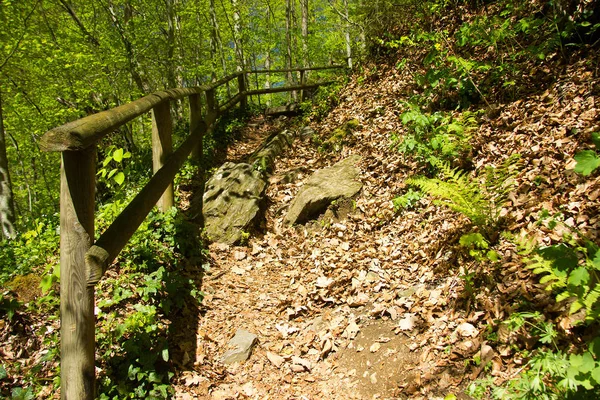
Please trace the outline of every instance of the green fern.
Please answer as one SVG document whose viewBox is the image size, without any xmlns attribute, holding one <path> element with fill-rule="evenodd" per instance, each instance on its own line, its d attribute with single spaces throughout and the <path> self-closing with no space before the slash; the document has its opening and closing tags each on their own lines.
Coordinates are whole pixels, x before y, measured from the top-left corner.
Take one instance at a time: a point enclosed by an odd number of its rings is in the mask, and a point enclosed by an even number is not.
<svg viewBox="0 0 600 400">
<path fill-rule="evenodd" d="M 418 187 L 435 198 L 434 202 L 448 207 L 453 210 L 461 213 L 471 220 L 491 242 L 495 242 L 500 221 L 500 215 L 502 208 L 507 201 L 509 193 L 515 188 L 514 178 L 518 172 L 517 164 L 521 156 L 515 155 L 510 157 L 499 167 L 487 167 L 483 173 L 472 179 L 467 172 L 454 169 L 446 162 L 436 160 L 435 165 L 444 179 L 419 177 L 410 179 L 407 182 Z"/>
</svg>

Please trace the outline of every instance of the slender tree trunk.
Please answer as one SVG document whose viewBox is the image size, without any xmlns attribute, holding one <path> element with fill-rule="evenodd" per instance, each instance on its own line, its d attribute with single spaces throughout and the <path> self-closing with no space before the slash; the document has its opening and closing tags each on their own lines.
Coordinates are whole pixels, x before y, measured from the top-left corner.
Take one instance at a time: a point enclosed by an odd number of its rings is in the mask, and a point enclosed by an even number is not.
<svg viewBox="0 0 600 400">
<path fill-rule="evenodd" d="M 6 149 L 5 133 L 4 129 L 2 109 L 2 95 L 0 91 L 0 221 L 2 238 L 11 239 L 16 235 L 15 224 L 15 215 L 13 195 Z"/>
<path fill-rule="evenodd" d="M 143 94 L 147 94 L 150 90 L 149 86 L 145 79 L 142 77 L 139 64 L 136 59 L 133 45 L 129 39 L 123 25 L 115 12 L 115 7 L 110 0 L 109 0 L 107 5 L 104 6 L 110 17 L 119 35 L 124 47 L 127 56 L 128 64 L 131 76 L 139 91 Z"/>
<path fill-rule="evenodd" d="M 293 0 L 286 0 L 286 69 L 291 69 L 293 64 L 292 61 L 292 53 L 293 43 L 292 39 L 293 19 Z M 287 73 L 287 85 L 294 85 L 294 76 L 291 71 Z M 292 91 L 291 95 L 293 102 L 297 101 L 297 93 Z"/>
<path fill-rule="evenodd" d="M 217 66 L 217 58 L 220 58 L 223 71 L 224 75 L 227 75 L 227 67 L 225 58 L 221 39 L 219 33 L 219 27 L 214 0 L 210 0 L 209 5 L 209 10 L 211 25 L 211 58 L 213 67 L 212 76 L 212 80 L 216 82 L 217 72 L 216 74 Z M 231 97 L 229 82 L 226 86 L 228 96 Z"/>
<path fill-rule="evenodd" d="M 269 70 L 271 67 L 271 50 L 272 26 L 272 11 L 271 6 L 269 1 L 267 0 L 266 5 L 267 6 L 266 13 L 267 38 L 266 41 L 267 45 L 266 49 L 264 69 Z M 266 73 L 265 78 L 265 82 L 264 87 L 269 90 L 271 86 L 271 78 L 270 73 Z M 267 94 L 266 107 L 270 107 L 271 105 L 272 94 Z"/>
<path fill-rule="evenodd" d="M 238 0 L 231 0 L 233 11 L 233 24 L 234 42 L 235 52 L 237 60 L 237 64 L 236 69 L 238 71 L 245 69 L 245 60 L 243 48 L 243 43 L 241 29 L 241 19 Z"/>
<path fill-rule="evenodd" d="M 218 37 L 217 31 L 218 27 L 218 23 L 216 17 L 215 5 L 214 0 L 210 0 L 209 7 L 209 13 L 211 26 L 210 33 L 210 50 L 212 71 L 211 72 L 211 81 L 217 81 L 217 67 L 218 51 L 217 47 Z"/>
<path fill-rule="evenodd" d="M 344 11 L 345 15 L 345 38 L 346 48 L 347 64 L 349 69 L 352 69 L 353 65 L 352 60 L 351 40 L 350 33 L 349 14 L 348 5 L 348 0 L 343 0 Z"/>
<path fill-rule="evenodd" d="M 176 23 L 175 8 L 175 0 L 165 0 L 167 23 L 166 39 L 167 45 L 167 83 L 170 89 L 178 87 L 176 73 L 177 64 L 175 58 L 176 41 L 175 30 Z"/>
<path fill-rule="evenodd" d="M 308 48 L 308 31 L 309 9 L 309 0 L 301 0 L 301 8 L 302 18 L 301 27 L 302 41 L 303 63 L 303 68 L 310 68 L 310 62 Z"/>
</svg>

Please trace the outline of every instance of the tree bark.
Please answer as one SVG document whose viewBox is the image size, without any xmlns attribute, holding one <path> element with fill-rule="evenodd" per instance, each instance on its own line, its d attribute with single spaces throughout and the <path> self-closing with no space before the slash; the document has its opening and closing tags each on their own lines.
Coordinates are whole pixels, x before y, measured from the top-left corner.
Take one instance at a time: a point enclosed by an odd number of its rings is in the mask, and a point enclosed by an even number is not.
<svg viewBox="0 0 600 400">
<path fill-rule="evenodd" d="M 2 110 L 2 94 L 0 90 L 0 216 L 1 234 L 3 238 L 12 239 L 16 235 L 15 224 L 15 214 L 12 187 L 9 170 L 9 166 L 6 149 L 6 144 Z"/>
<path fill-rule="evenodd" d="M 216 81 L 217 73 L 216 75 L 217 65 L 217 58 L 220 58 L 221 63 L 224 75 L 227 75 L 227 68 L 222 43 L 219 32 L 219 27 L 214 0 L 210 0 L 209 5 L 209 10 L 211 25 L 211 59 L 213 67 L 212 76 L 212 82 Z M 229 84 L 227 84 L 226 87 L 228 96 L 231 97 L 231 94 Z"/>
<path fill-rule="evenodd" d="M 353 65 L 352 60 L 352 52 L 351 45 L 350 28 L 349 17 L 348 0 L 343 0 L 344 10 L 345 16 L 345 38 L 346 48 L 347 64 L 349 69 L 352 69 Z"/>
<path fill-rule="evenodd" d="M 243 44 L 241 29 L 241 19 L 238 0 L 231 0 L 233 11 L 233 17 L 234 25 L 233 23 L 234 42 L 235 52 L 237 60 L 237 65 L 236 70 L 241 71 L 245 69 L 246 62 L 244 57 Z"/>
<path fill-rule="evenodd" d="M 292 52 L 293 44 L 292 40 L 293 18 L 293 0 L 286 0 L 286 69 L 292 69 Z M 294 85 L 294 75 L 290 70 L 287 74 L 288 85 Z M 291 94 L 293 102 L 297 101 L 297 94 L 294 90 Z"/>
<path fill-rule="evenodd" d="M 309 0 L 301 0 L 302 21 L 301 24 L 302 44 L 303 58 L 303 68 L 310 68 L 310 60 L 308 48 L 308 31 L 309 9 Z"/>
</svg>

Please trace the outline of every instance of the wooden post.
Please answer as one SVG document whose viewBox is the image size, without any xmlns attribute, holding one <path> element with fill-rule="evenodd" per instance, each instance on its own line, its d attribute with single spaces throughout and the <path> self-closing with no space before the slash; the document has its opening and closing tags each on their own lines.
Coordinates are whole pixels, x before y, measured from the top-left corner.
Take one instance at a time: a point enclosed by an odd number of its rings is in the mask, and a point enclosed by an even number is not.
<svg viewBox="0 0 600 400">
<path fill-rule="evenodd" d="M 172 134 L 173 128 L 169 100 L 155 106 L 152 110 L 152 141 L 153 163 L 153 172 L 156 173 L 165 163 L 167 159 L 172 153 Z M 171 183 L 167 188 L 158 202 L 157 205 L 160 211 L 164 212 L 174 206 L 174 195 L 173 186 Z"/>
<path fill-rule="evenodd" d="M 300 84 L 302 87 L 305 83 L 305 70 L 300 70 Z M 305 95 L 306 91 L 305 90 L 301 90 L 300 95 L 300 100 L 301 102 L 305 101 Z"/>
<path fill-rule="evenodd" d="M 96 154 L 94 145 L 80 151 L 66 151 L 62 153 L 60 208 L 60 274 L 61 344 L 61 399 L 76 400 L 95 399 L 95 375 L 94 356 L 95 334 L 94 299 L 94 287 L 87 285 L 88 274 L 85 265 L 85 255 L 94 240 L 94 210 Z"/>
<path fill-rule="evenodd" d="M 190 135 L 197 133 L 196 130 L 200 125 L 203 122 L 201 112 L 202 112 L 200 94 L 196 94 L 189 97 L 190 117 Z M 201 138 L 198 145 L 193 149 L 192 153 L 192 157 L 197 163 L 202 159 L 203 151 L 203 147 L 202 138 Z"/>
<path fill-rule="evenodd" d="M 207 125 L 210 127 L 216 120 L 218 116 L 218 105 L 216 99 L 215 92 L 215 88 L 209 89 L 205 91 L 206 98 L 207 112 Z"/>
<path fill-rule="evenodd" d="M 238 76 L 238 81 L 239 93 L 243 93 L 247 91 L 246 82 L 246 74 L 245 72 L 241 72 Z M 247 108 L 247 99 L 246 95 L 243 95 L 240 101 L 240 111 L 245 112 Z"/>
</svg>

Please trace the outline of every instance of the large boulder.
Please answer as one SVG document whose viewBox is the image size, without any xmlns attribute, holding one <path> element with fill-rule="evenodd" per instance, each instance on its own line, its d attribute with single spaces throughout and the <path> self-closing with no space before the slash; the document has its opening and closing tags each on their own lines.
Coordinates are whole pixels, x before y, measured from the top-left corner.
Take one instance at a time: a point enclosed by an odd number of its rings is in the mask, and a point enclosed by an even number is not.
<svg viewBox="0 0 600 400">
<path fill-rule="evenodd" d="M 303 223 L 319 215 L 335 200 L 342 198 L 350 198 L 356 195 L 362 189 L 362 183 L 357 180 L 359 173 L 356 164 L 360 161 L 361 157 L 357 155 L 353 155 L 343 160 L 332 166 L 318 170 L 311 176 L 301 189 L 291 204 L 288 213 L 284 219 L 287 224 Z"/>
<path fill-rule="evenodd" d="M 203 198 L 203 213 L 206 233 L 211 241 L 229 244 L 233 244 L 242 238 L 242 233 L 248 229 L 258 215 L 267 185 L 266 181 L 262 173 L 249 164 L 243 163 L 236 164 L 227 162 L 208 180 Z"/>
<path fill-rule="evenodd" d="M 268 137 L 264 142 L 251 156 L 249 162 L 257 169 L 269 174 L 273 168 L 275 160 L 284 150 L 292 145 L 295 137 L 293 131 L 285 130 L 277 134 Z"/>
</svg>

